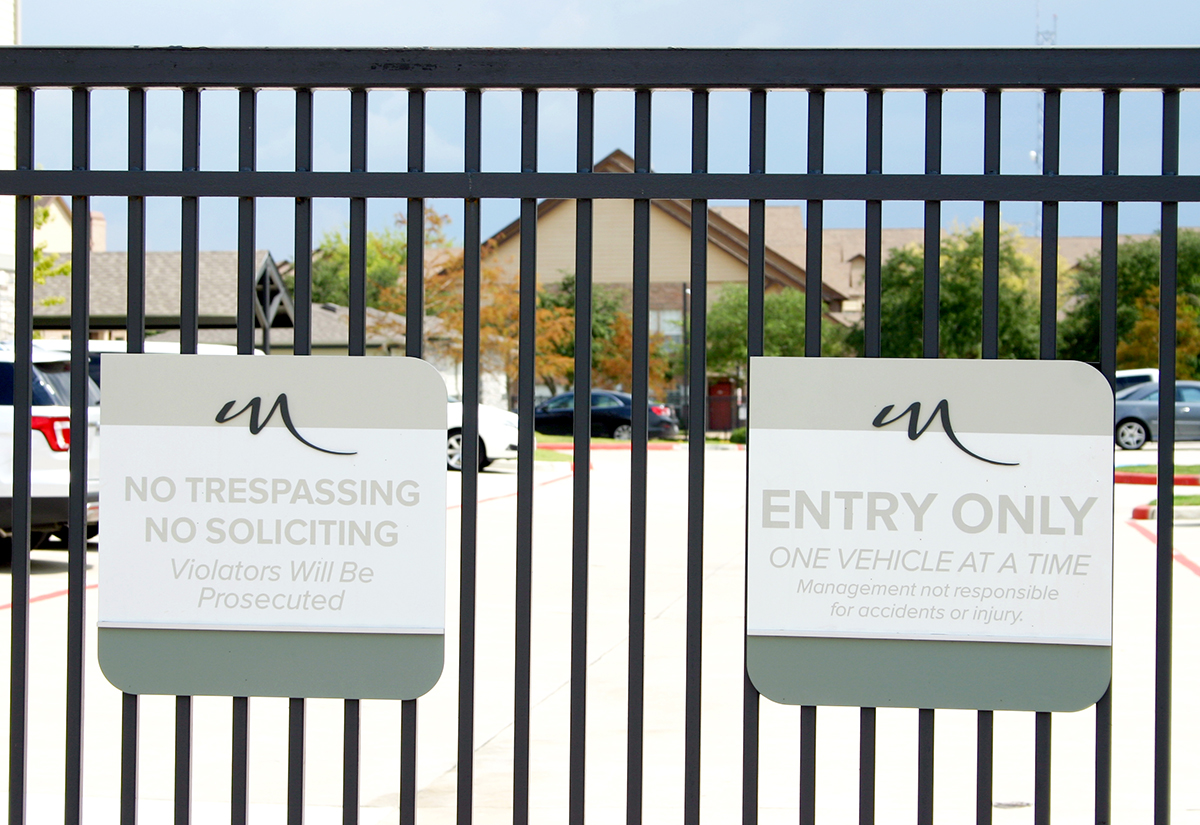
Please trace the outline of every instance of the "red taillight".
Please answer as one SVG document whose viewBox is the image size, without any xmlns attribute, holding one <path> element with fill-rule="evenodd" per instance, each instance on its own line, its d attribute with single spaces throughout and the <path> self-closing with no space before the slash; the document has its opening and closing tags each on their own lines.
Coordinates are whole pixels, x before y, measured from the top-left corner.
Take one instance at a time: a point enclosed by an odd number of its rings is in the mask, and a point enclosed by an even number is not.
<svg viewBox="0 0 1200 825">
<path fill-rule="evenodd" d="M 664 405 L 651 405 L 650 410 L 657 415 L 670 418 L 671 412 L 670 408 Z"/>
<path fill-rule="evenodd" d="M 32 428 L 41 432 L 46 438 L 52 451 L 68 451 L 70 444 L 70 417 L 58 417 L 32 416 L 31 422 Z"/>
</svg>

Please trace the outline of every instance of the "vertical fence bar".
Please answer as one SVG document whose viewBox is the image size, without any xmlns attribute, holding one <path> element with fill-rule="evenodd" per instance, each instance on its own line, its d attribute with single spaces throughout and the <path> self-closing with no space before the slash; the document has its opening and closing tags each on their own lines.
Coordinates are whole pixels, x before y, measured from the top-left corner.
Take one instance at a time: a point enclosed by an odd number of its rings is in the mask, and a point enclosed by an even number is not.
<svg viewBox="0 0 1200 825">
<path fill-rule="evenodd" d="M 472 817 L 476 607 L 476 570 L 478 491 L 478 422 L 481 289 L 480 200 L 468 198 L 464 205 L 464 286 L 463 359 L 464 367 L 462 455 L 462 504 L 460 538 L 460 627 L 458 709 L 457 821 L 462 825 L 470 823 Z M 481 91 L 469 88 L 465 95 L 464 169 L 468 173 L 479 172 L 481 167 Z M 518 439 L 530 437 L 522 429 Z"/>
<path fill-rule="evenodd" d="M 868 200 L 865 205 L 864 332 L 864 350 L 871 355 L 879 355 L 881 351 L 880 329 L 881 323 L 882 202 L 878 200 Z M 866 175 L 882 174 L 883 146 L 883 91 L 874 88 L 866 93 Z"/>
<path fill-rule="evenodd" d="M 748 291 L 747 343 L 747 359 L 764 355 L 765 299 L 765 200 L 750 200 L 748 207 L 748 254 L 747 269 Z M 760 733 L 760 695 L 750 679 L 747 666 L 743 674 L 742 821 L 743 825 L 758 825 L 758 788 Z M 762 89 L 752 89 L 750 94 L 749 153 L 749 174 L 754 175 L 766 174 L 767 91 Z M 746 636 L 744 632 L 743 649 L 744 665 L 748 665 Z M 743 603 L 748 605 L 748 589 L 744 582 Z M 748 408 L 747 421 L 747 448 L 749 448 L 749 426 L 751 421 Z M 750 513 L 748 484 L 747 489 L 747 519 Z M 747 543 L 746 556 L 747 562 L 750 550 Z"/>
<path fill-rule="evenodd" d="M 405 348 L 407 357 L 423 358 L 425 301 L 424 280 L 424 253 L 425 209 L 424 198 L 409 198 L 407 205 L 406 315 L 405 328 Z M 401 788 L 400 801 L 402 825 L 415 823 L 416 809 L 417 699 L 402 701 L 401 744 Z M 425 93 L 423 89 L 410 89 L 408 97 L 408 172 L 422 172 L 425 168 Z"/>
<path fill-rule="evenodd" d="M 1101 294 L 1099 355 L 1101 370 L 1111 385 L 1115 387 L 1117 302 L 1118 206 L 1117 202 L 1103 202 L 1101 216 Z M 1095 820 L 1098 825 L 1109 825 L 1111 820 L 1112 720 L 1112 682 L 1096 706 Z M 1105 90 L 1103 100 L 1102 175 L 1116 175 L 1119 171 L 1119 90 Z"/>
<path fill-rule="evenodd" d="M 933 825 L 934 779 L 935 710 L 928 708 L 918 710 L 917 796 L 917 825 Z"/>
<path fill-rule="evenodd" d="M 71 349 L 71 374 L 85 378 L 70 383 L 70 411 L 72 426 L 72 448 L 69 454 L 70 477 L 68 511 L 68 598 L 66 725 L 66 775 L 65 820 L 69 824 L 82 822 L 83 768 L 85 637 L 87 546 L 86 523 L 88 468 L 88 365 L 90 261 L 90 197 L 72 196 Z M 90 169 L 90 89 L 78 87 L 72 90 L 72 167 L 75 172 Z"/>
<path fill-rule="evenodd" d="M 1034 794 L 1034 825 L 1050 825 L 1051 777 L 1052 714 L 1048 712 L 1036 712 L 1035 717 L 1035 771 Z"/>
<path fill-rule="evenodd" d="M 805 287 L 806 301 L 805 332 L 805 356 L 816 356 L 820 354 L 820 337 L 822 281 L 823 227 L 823 201 L 809 200 L 807 204 L 806 259 Z M 818 175 L 823 174 L 825 118 L 825 92 L 820 89 L 811 89 L 808 94 L 808 121 L 807 174 Z"/>
<path fill-rule="evenodd" d="M 184 196 L 181 200 L 181 286 L 180 309 L 180 352 L 186 354 L 197 353 L 198 337 L 199 291 L 198 282 L 199 230 L 199 199 L 194 196 Z M 184 172 L 198 171 L 200 167 L 200 136 L 201 94 L 198 88 L 184 88 L 183 93 L 183 105 L 182 168 Z"/>
<path fill-rule="evenodd" d="M 581 198 L 576 200 L 574 386 L 573 440 L 575 458 L 573 484 L 571 638 L 569 761 L 569 823 L 583 825 L 585 812 L 587 688 L 587 663 L 590 464 L 592 309 L 593 200 Z M 594 120 L 594 91 L 582 89 L 577 96 L 577 174 L 590 174 L 593 169 Z M 633 399 L 632 428 L 636 433 L 647 426 L 648 405 Z M 640 360 L 636 351 L 633 355 L 635 363 Z"/>
<path fill-rule="evenodd" d="M 16 196 L 15 212 L 14 329 L 13 442 L 13 469 L 11 559 L 12 605 L 10 656 L 9 746 L 8 818 L 11 825 L 26 825 L 29 674 L 29 612 L 30 578 L 32 342 L 34 201 L 31 195 Z M 32 88 L 16 89 L 16 169 L 26 171 L 33 169 L 34 107 L 35 94 Z"/>
<path fill-rule="evenodd" d="M 352 197 L 349 204 L 349 322 L 348 349 L 350 355 L 361 355 L 365 354 L 366 280 L 366 198 Z M 366 174 L 367 168 L 367 90 L 359 88 L 351 90 L 350 135 L 350 172 Z"/>
<path fill-rule="evenodd" d="M 355 825 L 358 821 L 359 793 L 360 729 L 360 701 L 353 699 L 344 699 L 342 819 L 343 825 Z"/>
<path fill-rule="evenodd" d="M 704 469 L 707 402 L 706 359 L 706 340 L 708 205 L 706 199 L 692 199 L 691 204 L 691 328 L 690 333 L 688 459 L 688 498 L 684 761 L 684 825 L 698 825 L 700 818 L 701 714 L 704 499 Z M 692 175 L 702 176 L 707 172 L 708 150 L 709 102 L 707 90 L 695 90 L 692 95 Z"/>
<path fill-rule="evenodd" d="M 312 299 L 312 199 L 298 196 L 295 200 L 295 235 L 293 304 L 295 313 L 293 336 L 293 355 L 311 355 Z M 289 698 L 288 723 L 287 810 L 287 825 L 303 825 L 304 819 L 305 711 L 305 699 L 300 697 Z M 311 89 L 299 88 L 295 90 L 295 171 L 300 172 L 311 172 L 313 155 L 313 93 Z"/>
<path fill-rule="evenodd" d="M 254 197 L 238 197 L 238 247 L 237 346 L 239 354 L 252 354 L 255 346 L 256 260 L 256 206 Z M 239 172 L 253 172 L 256 168 L 256 91 L 252 88 L 239 89 L 239 124 L 238 128 L 239 144 Z M 269 355 L 269 338 L 265 327 L 269 320 L 264 314 L 263 345 Z"/>
<path fill-rule="evenodd" d="M 806 262 L 805 291 L 806 295 L 805 356 L 814 357 L 821 355 L 820 333 L 823 285 L 823 201 L 809 199 L 807 203 Z M 800 716 L 799 819 L 801 825 L 814 825 L 816 784 L 815 761 L 810 755 L 815 755 L 816 731 L 816 708 L 803 705 Z M 808 125 L 807 172 L 811 175 L 823 175 L 825 127 L 825 92 L 819 89 L 811 89 L 808 94 Z M 873 326 L 868 320 L 867 330 Z"/>
<path fill-rule="evenodd" d="M 1119 297 L 1117 291 L 1118 203 L 1111 201 L 1102 203 L 1101 232 L 1101 260 L 1100 357 L 1101 370 L 1113 386 L 1115 381 L 1117 330 L 1117 304 Z M 1119 114 L 1120 92 L 1112 89 L 1104 91 L 1103 105 L 1102 175 L 1119 175 Z"/>
<path fill-rule="evenodd" d="M 977 715 L 977 762 L 976 821 L 977 825 L 990 825 L 992 819 L 994 731 L 993 710 L 980 710 Z"/>
<path fill-rule="evenodd" d="M 1059 203 L 1045 201 L 1042 205 L 1041 243 L 1041 263 L 1040 358 L 1050 360 L 1057 358 L 1057 316 Z M 1051 800 L 1052 714 L 1039 711 L 1035 717 L 1035 773 L 1034 818 L 1035 825 L 1049 825 Z M 1042 175 L 1054 176 L 1059 173 L 1060 149 L 1060 124 L 1061 92 L 1052 88 L 1043 93 Z"/>
<path fill-rule="evenodd" d="M 349 252 L 349 309 L 348 354 L 352 356 L 365 356 L 367 286 L 366 281 L 366 198 L 352 197 L 350 201 Z M 360 707 L 358 699 L 346 699 L 344 703 L 343 756 L 343 825 L 357 825 L 359 800 Z M 350 130 L 350 173 L 366 174 L 367 169 L 367 91 L 361 88 L 351 89 Z"/>
<path fill-rule="evenodd" d="M 517 544 L 516 655 L 515 680 L 514 825 L 526 825 L 529 818 L 531 644 L 533 495 L 533 432 L 536 353 L 536 330 L 537 202 L 535 198 L 522 198 L 520 207 L 518 416 L 519 420 Z M 538 93 L 535 89 L 522 90 L 521 173 L 537 173 Z"/>
<path fill-rule="evenodd" d="M 630 534 L 628 689 L 626 825 L 638 825 L 642 822 L 643 776 L 646 568 L 646 546 L 648 471 L 647 430 L 634 427 L 631 455 Z M 650 200 L 638 199 L 633 202 L 633 247 L 632 296 L 634 352 L 631 386 L 635 411 L 648 399 Z M 634 172 L 641 174 L 650 173 L 652 91 L 638 88 L 634 101 Z"/>
<path fill-rule="evenodd" d="M 145 201 L 144 197 L 130 196 L 128 200 L 127 239 L 127 306 L 126 335 L 128 352 L 139 353 L 144 349 L 145 327 Z M 138 695 L 123 693 L 122 704 L 120 819 L 121 825 L 137 825 L 139 730 L 140 701 Z M 131 88 L 128 92 L 128 167 L 130 171 L 144 171 L 146 156 L 146 98 L 144 88 Z"/>
<path fill-rule="evenodd" d="M 407 357 L 423 357 L 424 280 L 424 231 L 425 227 L 424 198 L 408 198 L 407 206 L 406 314 L 405 329 Z M 410 89 L 408 96 L 408 172 L 413 173 L 423 172 L 425 167 L 425 91 L 421 89 Z"/>
<path fill-rule="evenodd" d="M 922 355 L 926 358 L 938 358 L 940 343 L 939 328 L 940 306 L 940 238 L 941 201 L 926 201 L 924 205 L 924 239 L 923 248 L 924 260 L 923 283 L 923 330 Z M 942 114 L 943 92 L 939 89 L 927 90 L 925 97 L 925 174 L 931 176 L 940 175 L 942 164 Z"/>
<path fill-rule="evenodd" d="M 188 825 L 191 820 L 191 767 L 192 711 L 192 700 L 190 696 L 177 696 L 175 712 L 175 753 L 174 776 L 174 825 Z"/>
<path fill-rule="evenodd" d="M 287 796 L 287 825 L 303 825 L 305 744 L 305 699 L 293 697 L 289 699 L 288 729 Z"/>
<path fill-rule="evenodd" d="M 801 707 L 800 720 L 800 764 L 799 821 L 800 825 L 815 825 L 816 753 L 816 740 L 817 710 L 815 706 L 806 705 Z"/>
<path fill-rule="evenodd" d="M 859 825 L 873 825 L 875 821 L 876 740 L 877 718 L 876 707 L 862 707 L 860 711 L 859 797 L 858 802 L 859 809 L 858 814 Z"/>
<path fill-rule="evenodd" d="M 1178 272 L 1178 203 L 1162 203 L 1161 225 L 1160 316 L 1159 343 L 1160 386 L 1159 411 L 1158 491 L 1156 573 L 1154 820 L 1155 825 L 1166 825 L 1170 822 L 1171 758 L 1173 603 L 1174 442 L 1175 426 L 1173 386 L 1176 378 L 1175 362 Z M 1180 91 L 1171 88 L 1163 93 L 1163 149 L 1162 170 L 1163 176 L 1177 176 L 1179 168 Z"/>
<path fill-rule="evenodd" d="M 999 201 L 985 201 L 983 219 L 981 355 L 985 359 L 999 358 L 999 262 L 1000 206 Z M 993 751 L 993 712 L 981 710 L 977 716 L 977 764 L 976 819 L 977 825 L 990 825 L 992 818 Z M 1001 92 L 997 89 L 987 89 L 985 93 L 984 152 L 984 175 L 1000 175 L 1001 123 Z"/>
<path fill-rule="evenodd" d="M 981 352 L 983 359 L 999 358 L 999 255 L 1000 207 L 999 201 L 985 201 L 983 213 L 982 335 Z M 985 90 L 984 155 L 984 175 L 1000 175 L 1001 119 L 1001 92 L 996 89 Z"/>
<path fill-rule="evenodd" d="M 233 721 L 232 734 L 231 784 L 231 825 L 246 825 L 248 818 L 248 776 L 249 698 L 244 696 L 232 698 L 232 717 Z"/>
<path fill-rule="evenodd" d="M 312 256 L 312 199 L 307 197 L 296 197 L 295 202 L 295 235 L 293 304 L 295 313 L 293 353 L 297 355 L 307 355 L 311 353 L 312 286 L 311 276 Z M 301 88 L 295 90 L 295 172 L 311 172 L 313 155 L 313 93 L 311 89 Z"/>
<path fill-rule="evenodd" d="M 128 352 L 138 353 L 144 350 L 145 324 L 145 198 L 140 196 L 129 196 L 127 200 L 127 305 L 126 334 Z M 132 172 L 144 171 L 146 164 L 146 97 L 144 88 L 130 88 L 127 93 L 128 125 L 127 145 L 128 149 L 128 169 Z"/>
<path fill-rule="evenodd" d="M 1045 201 L 1042 206 L 1041 239 L 1041 301 L 1040 324 L 1040 358 L 1053 359 L 1057 354 L 1057 289 L 1059 217 L 1059 203 Z M 1059 175 L 1061 94 L 1059 90 L 1047 90 L 1043 96 L 1043 122 L 1042 175 L 1055 176 Z"/>
</svg>

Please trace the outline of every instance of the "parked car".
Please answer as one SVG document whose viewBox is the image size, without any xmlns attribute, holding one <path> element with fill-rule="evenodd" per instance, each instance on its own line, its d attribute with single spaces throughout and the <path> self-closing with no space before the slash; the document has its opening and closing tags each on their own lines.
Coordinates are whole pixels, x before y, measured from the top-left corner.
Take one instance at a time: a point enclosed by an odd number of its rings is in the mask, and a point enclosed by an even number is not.
<svg viewBox="0 0 1200 825">
<path fill-rule="evenodd" d="M 1159 436 L 1159 384 L 1154 382 L 1140 384 L 1120 394 L 1115 403 L 1115 438 L 1117 445 L 1126 450 L 1140 449 L 1148 441 L 1157 441 Z M 1200 381 L 1177 381 L 1175 391 L 1175 439 L 1180 440 L 1200 440 Z"/>
<path fill-rule="evenodd" d="M 497 459 L 517 459 L 518 439 L 518 417 L 514 413 L 479 404 L 479 468 L 484 468 Z M 448 406 L 447 463 L 450 470 L 462 470 L 463 442 L 463 402 L 452 397 Z"/>
<path fill-rule="evenodd" d="M 1137 369 L 1116 370 L 1114 391 L 1120 391 L 1144 383 L 1157 383 L 1159 379 L 1159 370 L 1155 368 L 1135 368 Z"/>
<path fill-rule="evenodd" d="M 592 436 L 628 439 L 632 437 L 632 423 L 633 403 L 631 394 L 608 390 L 593 390 L 591 396 Z M 568 392 L 552 397 L 535 408 L 535 429 L 540 433 L 566 435 L 573 433 L 574 393 Z M 670 439 L 678 434 L 678 423 L 670 407 L 652 402 L 649 406 L 648 437 Z"/>
<path fill-rule="evenodd" d="M 36 548 L 52 535 L 64 540 L 68 524 L 69 452 L 71 442 L 70 401 L 70 362 L 67 353 L 49 351 L 35 345 L 32 354 L 31 516 L 31 542 Z M 0 542 L 0 564 L 11 561 L 13 517 L 14 354 L 12 344 L 0 344 L 0 532 L 5 536 Z M 99 506 L 99 388 L 86 376 L 89 385 L 88 438 L 87 521 L 89 538 L 98 530 Z"/>
<path fill-rule="evenodd" d="M 98 388 L 101 384 L 101 357 L 103 353 L 127 353 L 127 342 L 120 340 L 88 340 L 89 358 L 89 373 Z M 180 344 L 176 342 L 144 341 L 143 351 L 148 354 L 180 354 Z M 230 345 L 200 343 L 197 348 L 198 355 L 237 355 L 237 347 Z M 71 339 L 39 339 L 37 344 L 41 349 L 69 353 L 71 349 Z M 255 355 L 264 355 L 263 351 L 256 349 Z"/>
</svg>

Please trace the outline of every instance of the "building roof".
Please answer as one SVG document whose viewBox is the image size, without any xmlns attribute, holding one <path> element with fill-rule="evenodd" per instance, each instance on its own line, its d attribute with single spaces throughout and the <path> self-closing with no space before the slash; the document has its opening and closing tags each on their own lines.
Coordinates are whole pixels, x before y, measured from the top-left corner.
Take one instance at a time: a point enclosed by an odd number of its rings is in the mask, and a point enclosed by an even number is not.
<svg viewBox="0 0 1200 825">
<path fill-rule="evenodd" d="M 746 226 L 739 225 L 725 217 L 720 208 L 708 208 L 708 241 L 743 263 L 749 262 L 749 239 Z M 804 290 L 804 270 L 800 260 L 784 254 L 774 246 L 769 236 L 766 241 L 766 277 L 768 283 Z M 651 200 L 652 205 L 687 227 L 691 227 L 691 202 L 683 199 Z M 633 159 L 618 148 L 594 166 L 596 173 L 632 173 L 635 169 Z M 491 237 L 485 245 L 499 245 L 520 234 L 520 219 L 514 221 Z M 830 283 L 823 285 L 823 300 L 834 305 L 840 304 L 847 297 Z M 538 205 L 539 217 L 569 201 L 565 199 L 552 198 L 541 201 Z"/>
<path fill-rule="evenodd" d="M 237 327 L 238 252 L 230 251 L 201 251 L 198 258 L 199 315 L 201 328 Z M 126 326 L 128 284 L 128 255 L 124 252 L 93 252 L 90 257 L 89 290 L 91 326 L 97 329 L 117 329 Z M 147 329 L 179 328 L 182 252 L 146 252 L 145 257 L 145 308 Z M 255 251 L 256 325 L 292 326 L 293 310 L 291 300 L 277 266 L 268 250 Z M 71 310 L 71 276 L 59 276 L 34 287 L 34 326 L 40 328 L 63 328 L 69 325 Z M 59 260 L 69 262 L 71 255 L 60 255 Z"/>
</svg>

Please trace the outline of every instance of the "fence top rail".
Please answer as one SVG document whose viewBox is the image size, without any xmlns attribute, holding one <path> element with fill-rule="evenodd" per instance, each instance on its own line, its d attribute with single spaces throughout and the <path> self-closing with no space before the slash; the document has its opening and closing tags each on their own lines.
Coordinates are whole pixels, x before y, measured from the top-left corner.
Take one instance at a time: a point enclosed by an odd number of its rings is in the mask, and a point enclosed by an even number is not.
<svg viewBox="0 0 1200 825">
<path fill-rule="evenodd" d="M 604 49 L 539 48 L 535 49 L 168 48 L 121 48 L 0 46 L 0 87 L 380 88 L 475 89 L 975 89 L 1200 89 L 1200 47 L 1070 48 Z"/>
</svg>

